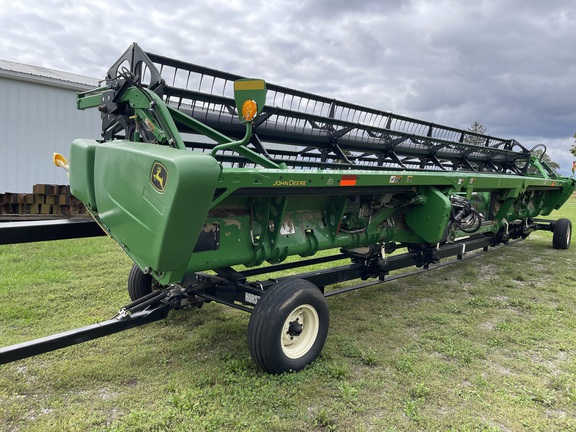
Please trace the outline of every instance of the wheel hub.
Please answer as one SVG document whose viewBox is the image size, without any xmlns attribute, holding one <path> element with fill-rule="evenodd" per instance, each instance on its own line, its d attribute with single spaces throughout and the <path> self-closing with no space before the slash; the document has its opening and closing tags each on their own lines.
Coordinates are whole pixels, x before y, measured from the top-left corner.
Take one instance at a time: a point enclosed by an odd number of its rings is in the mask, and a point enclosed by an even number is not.
<svg viewBox="0 0 576 432">
<path fill-rule="evenodd" d="M 289 322 L 288 334 L 293 337 L 298 336 L 302 333 L 303 329 L 303 325 L 299 322 L 299 318 L 295 319 L 297 320 Z"/>
<path fill-rule="evenodd" d="M 312 305 L 305 304 L 299 306 L 290 313 L 285 322 L 281 338 L 281 343 L 282 349 L 286 356 L 290 358 L 298 358 L 306 354 L 313 345 L 316 339 L 320 327 L 318 314 Z"/>
</svg>

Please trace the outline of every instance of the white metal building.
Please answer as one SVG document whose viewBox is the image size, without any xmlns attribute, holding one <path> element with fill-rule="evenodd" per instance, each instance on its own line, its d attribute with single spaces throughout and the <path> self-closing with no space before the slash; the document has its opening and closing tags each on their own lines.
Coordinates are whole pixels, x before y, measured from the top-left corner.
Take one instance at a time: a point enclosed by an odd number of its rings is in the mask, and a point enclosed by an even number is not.
<svg viewBox="0 0 576 432">
<path fill-rule="evenodd" d="M 70 143 L 77 138 L 88 138 L 99 139 L 101 126 L 99 111 L 93 110 L 79 111 L 76 107 L 76 93 L 98 86 L 98 79 L 8 61 L 0 60 L 0 193 L 12 192 L 19 193 L 27 193 L 32 191 L 32 186 L 37 183 L 56 184 L 69 184 L 65 171 L 53 165 L 52 158 L 54 151 L 68 156 Z"/>
</svg>

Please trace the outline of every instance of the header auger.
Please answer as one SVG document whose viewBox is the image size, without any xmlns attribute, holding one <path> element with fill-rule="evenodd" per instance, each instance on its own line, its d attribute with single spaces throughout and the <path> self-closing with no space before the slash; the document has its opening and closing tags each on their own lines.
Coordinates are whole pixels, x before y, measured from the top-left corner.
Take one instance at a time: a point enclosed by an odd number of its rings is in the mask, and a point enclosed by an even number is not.
<svg viewBox="0 0 576 432">
<path fill-rule="evenodd" d="M 549 166 L 517 141 L 473 133 L 318 96 L 144 52 L 134 43 L 110 69 L 102 86 L 78 96 L 78 108 L 98 108 L 102 118 L 102 141 L 80 139 L 72 142 L 69 166 L 71 189 L 105 231 L 118 242 L 135 263 L 129 275 L 128 290 L 133 302 L 96 330 L 79 328 L 79 337 L 54 335 L 48 344 L 27 343 L 25 348 L 11 347 L 0 351 L 0 358 L 10 361 L 162 318 L 171 309 L 215 301 L 252 313 L 248 330 L 248 346 L 257 365 L 271 373 L 301 369 L 318 357 L 328 333 L 328 309 L 325 297 L 387 280 L 390 271 L 413 266 L 428 269 L 448 257 L 467 258 L 473 250 L 487 251 L 491 247 L 528 237 L 531 232 L 542 229 L 553 232 L 553 247 L 567 250 L 571 239 L 570 220 L 548 221 L 537 218 L 558 209 L 574 192 L 575 180 L 558 176 Z M 345 259 L 348 264 L 274 279 L 259 279 L 260 275 Z M 329 284 L 356 279 L 373 281 L 338 290 L 324 290 Z M 318 251 L 339 248 L 339 253 L 314 258 Z M 295 254 L 303 259 L 285 261 Z"/>
</svg>

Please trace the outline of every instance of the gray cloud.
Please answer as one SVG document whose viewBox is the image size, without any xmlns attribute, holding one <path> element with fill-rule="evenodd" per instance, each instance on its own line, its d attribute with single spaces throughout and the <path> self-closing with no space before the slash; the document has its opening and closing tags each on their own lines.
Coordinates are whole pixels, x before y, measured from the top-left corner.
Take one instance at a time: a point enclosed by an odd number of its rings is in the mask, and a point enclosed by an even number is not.
<svg viewBox="0 0 576 432">
<path fill-rule="evenodd" d="M 576 106 L 573 95 L 576 84 L 576 58 L 572 48 L 576 35 L 576 10 L 571 1 L 503 0 L 464 2 L 453 0 L 409 0 L 390 2 L 367 0 L 356 2 L 340 0 L 276 0 L 244 2 L 239 0 L 215 0 L 208 2 L 166 0 L 162 2 L 143 0 L 137 3 L 122 1 L 79 2 L 52 0 L 29 0 L 25 2 L 11 2 L 9 7 L 0 8 L 0 24 L 4 31 L 0 43 L 0 58 L 103 78 L 108 68 L 132 41 L 136 41 L 146 50 L 238 74 L 261 77 L 272 82 L 348 101 L 444 124 L 466 128 L 475 121 L 481 121 L 492 135 L 517 138 L 528 145 L 544 142 L 567 174 L 573 157 L 568 152 L 576 127 Z"/>
</svg>

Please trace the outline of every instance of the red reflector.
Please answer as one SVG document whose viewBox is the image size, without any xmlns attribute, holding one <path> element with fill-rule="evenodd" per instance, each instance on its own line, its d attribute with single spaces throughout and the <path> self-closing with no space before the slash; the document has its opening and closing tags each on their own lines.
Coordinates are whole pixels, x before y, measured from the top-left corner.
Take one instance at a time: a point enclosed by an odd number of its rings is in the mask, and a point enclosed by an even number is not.
<svg viewBox="0 0 576 432">
<path fill-rule="evenodd" d="M 355 186 L 358 176 L 354 175 L 343 175 L 340 182 L 340 186 Z"/>
</svg>

